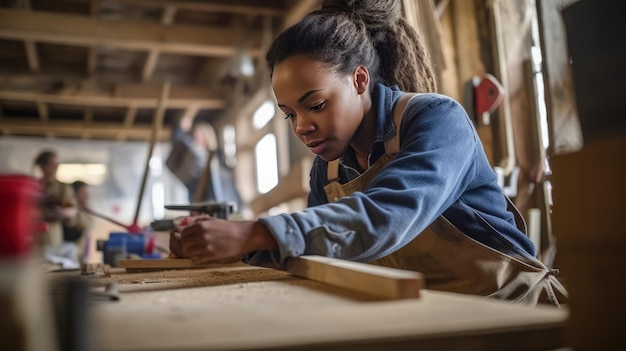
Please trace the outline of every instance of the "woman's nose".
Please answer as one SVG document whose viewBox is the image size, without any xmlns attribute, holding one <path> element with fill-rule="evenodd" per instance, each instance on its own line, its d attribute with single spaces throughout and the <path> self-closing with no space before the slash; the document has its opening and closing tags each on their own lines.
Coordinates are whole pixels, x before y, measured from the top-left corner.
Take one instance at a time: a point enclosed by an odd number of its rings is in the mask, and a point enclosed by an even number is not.
<svg viewBox="0 0 626 351">
<path fill-rule="evenodd" d="M 305 135 L 310 133 L 316 129 L 315 124 L 310 119 L 303 115 L 297 115 L 295 121 L 295 130 L 296 134 L 301 135 Z"/>
</svg>

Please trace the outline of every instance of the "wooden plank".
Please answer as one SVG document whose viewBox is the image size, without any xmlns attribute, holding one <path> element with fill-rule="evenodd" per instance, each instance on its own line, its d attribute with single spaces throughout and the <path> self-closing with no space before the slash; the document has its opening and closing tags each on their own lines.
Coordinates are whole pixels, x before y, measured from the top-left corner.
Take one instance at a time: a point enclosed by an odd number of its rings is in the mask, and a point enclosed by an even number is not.
<svg viewBox="0 0 626 351">
<path fill-rule="evenodd" d="M 375 296 L 387 299 L 403 299 L 419 297 L 423 279 L 421 273 L 410 271 L 372 265 L 333 258 L 311 255 L 305 255 L 299 257 L 289 258 L 287 262 L 287 271 L 294 275 Z"/>
<path fill-rule="evenodd" d="M 233 267 L 248 266 L 242 262 L 226 263 L 219 263 L 197 264 L 193 263 L 191 259 L 181 258 L 176 258 L 174 259 L 123 259 L 117 261 L 117 267 L 121 268 L 125 268 L 127 272 L 131 272 L 155 270 L 182 269 L 218 268 L 223 267 Z"/>
</svg>

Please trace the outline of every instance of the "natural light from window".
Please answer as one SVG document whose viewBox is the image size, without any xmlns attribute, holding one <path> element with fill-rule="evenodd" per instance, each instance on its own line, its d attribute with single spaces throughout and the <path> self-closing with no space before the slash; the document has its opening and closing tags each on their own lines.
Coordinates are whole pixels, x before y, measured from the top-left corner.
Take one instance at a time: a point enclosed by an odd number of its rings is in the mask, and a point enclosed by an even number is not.
<svg viewBox="0 0 626 351">
<path fill-rule="evenodd" d="M 253 127 L 258 130 L 262 128 L 274 117 L 275 113 L 275 106 L 273 101 L 267 100 L 256 110 L 253 116 Z"/>
<path fill-rule="evenodd" d="M 236 164 L 236 155 L 237 151 L 236 144 L 236 134 L 235 127 L 230 124 L 224 126 L 222 133 L 223 133 L 223 146 L 225 161 L 228 167 L 234 168 Z"/>
<path fill-rule="evenodd" d="M 99 185 L 103 183 L 107 172 L 107 168 L 105 164 L 91 163 L 63 163 L 58 166 L 56 177 L 59 181 L 69 184 L 77 180 L 83 181 L 91 185 Z"/>
<path fill-rule="evenodd" d="M 275 135 L 270 133 L 264 136 L 257 144 L 255 148 L 256 164 L 257 188 L 259 193 L 263 194 L 268 192 L 278 184 L 277 152 Z"/>
</svg>

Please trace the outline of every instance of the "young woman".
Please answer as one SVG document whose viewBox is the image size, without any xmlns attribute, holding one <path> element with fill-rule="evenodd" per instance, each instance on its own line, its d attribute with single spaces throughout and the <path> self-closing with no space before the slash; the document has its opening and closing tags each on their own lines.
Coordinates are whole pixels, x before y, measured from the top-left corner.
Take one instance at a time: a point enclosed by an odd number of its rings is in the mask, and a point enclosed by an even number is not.
<svg viewBox="0 0 626 351">
<path fill-rule="evenodd" d="M 435 93 L 435 80 L 428 56 L 418 35 L 401 17 L 399 1 L 364 1 L 324 1 L 321 10 L 311 13 L 276 39 L 267 55 L 277 102 L 296 134 L 317 156 L 311 171 L 309 207 L 303 211 L 238 222 L 202 217 L 190 226 L 172 231 L 170 246 L 174 254 L 201 262 L 244 258 L 249 264 L 283 264 L 288 257 L 313 254 L 416 270 L 424 273 L 426 288 L 507 299 L 531 304 L 544 303 L 558 305 L 566 299 L 566 292 L 548 268 L 535 258 L 535 248 L 524 232 L 523 221 L 501 190 L 474 128 L 462 107 L 450 98 Z M 406 95 L 403 91 L 419 92 Z"/>
</svg>

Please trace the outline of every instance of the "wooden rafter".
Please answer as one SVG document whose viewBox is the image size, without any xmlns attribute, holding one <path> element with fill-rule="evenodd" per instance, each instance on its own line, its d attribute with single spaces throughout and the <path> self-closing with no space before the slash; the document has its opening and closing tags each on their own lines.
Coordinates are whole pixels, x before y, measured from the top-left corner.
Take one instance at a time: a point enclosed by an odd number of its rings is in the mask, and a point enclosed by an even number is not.
<svg viewBox="0 0 626 351">
<path fill-rule="evenodd" d="M 160 53 L 157 49 L 153 49 L 148 52 L 142 73 L 142 81 L 149 81 L 154 73 Z M 174 20 L 175 15 L 177 11 L 176 7 L 167 5 L 164 9 L 161 20 L 161 24 L 168 26 L 172 25 Z"/>
<path fill-rule="evenodd" d="M 110 22 L 100 21 L 90 17 L 30 11 L 30 12 L 0 9 L 0 37 L 5 39 L 43 42 L 67 45 L 92 47 L 96 46 L 135 50 L 157 50 L 164 52 L 191 55 L 221 57 L 229 57 L 235 54 L 238 36 L 230 30 L 207 26 L 175 25 L 166 27 L 160 24 L 153 23 L 125 22 Z M 259 47 L 250 50 L 250 55 L 257 57 L 262 53 Z M 260 40 L 260 34 L 259 38 L 253 41 L 258 47 Z"/>
<path fill-rule="evenodd" d="M 228 13 L 244 15 L 261 15 L 282 16 L 285 14 L 284 10 L 274 8 L 266 7 L 250 6 L 230 4 L 205 3 L 185 1 L 151 0 L 118 0 L 119 2 L 148 7 L 161 7 L 174 6 L 182 10 L 221 13 Z"/>
<path fill-rule="evenodd" d="M 137 108 L 154 108 L 157 104 L 158 98 L 152 98 L 115 97 L 113 96 L 89 94 L 63 95 L 33 93 L 29 92 L 21 92 L 0 90 L 0 99 L 8 100 L 21 101 L 55 104 L 60 104 L 78 106 L 95 106 L 118 107 L 128 107 L 133 106 Z M 224 100 L 215 98 L 199 99 L 193 99 L 173 98 L 168 100 L 167 108 L 186 108 L 191 105 L 195 105 L 203 109 L 220 109 L 224 108 Z"/>
<path fill-rule="evenodd" d="M 122 132 L 125 136 L 125 139 L 144 140 L 149 140 L 153 129 L 149 126 L 134 126 L 130 129 L 122 129 L 120 125 L 116 123 L 101 123 L 81 124 L 74 122 L 49 121 L 43 122 L 35 120 L 29 121 L 25 121 L 17 118 L 5 117 L 0 122 L 0 131 L 5 134 L 52 135 L 62 137 L 66 137 L 81 138 L 88 134 L 90 138 L 108 139 L 117 140 Z M 170 129 L 164 128 L 160 134 L 160 141 L 169 140 L 170 136 Z"/>
</svg>

